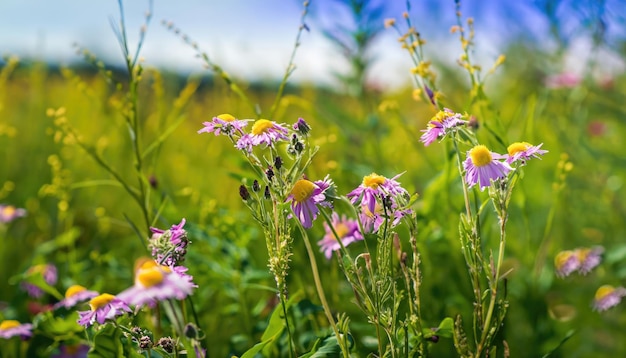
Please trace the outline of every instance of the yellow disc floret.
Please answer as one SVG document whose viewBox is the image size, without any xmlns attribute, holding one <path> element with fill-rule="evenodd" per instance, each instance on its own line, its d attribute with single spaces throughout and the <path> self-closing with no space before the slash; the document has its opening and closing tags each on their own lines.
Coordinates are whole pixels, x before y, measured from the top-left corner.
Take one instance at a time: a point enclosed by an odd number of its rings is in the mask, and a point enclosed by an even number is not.
<svg viewBox="0 0 626 358">
<path fill-rule="evenodd" d="M 316 187 L 311 181 L 305 179 L 301 179 L 296 182 L 292 190 L 291 189 L 291 194 L 297 203 L 301 203 L 309 199 L 312 195 Z"/>
<path fill-rule="evenodd" d="M 510 156 L 512 156 L 517 153 L 522 152 L 526 150 L 531 146 L 529 143 L 525 142 L 515 142 L 507 147 L 507 151 Z"/>
<path fill-rule="evenodd" d="M 614 287 L 610 285 L 603 285 L 596 291 L 595 298 L 597 301 L 601 300 L 615 291 Z"/>
<path fill-rule="evenodd" d="M 216 117 L 222 120 L 227 122 L 231 122 L 235 120 L 236 118 L 230 114 L 224 113 L 226 114 L 221 114 Z"/>
<path fill-rule="evenodd" d="M 478 145 L 470 150 L 469 155 L 474 166 L 479 167 L 485 166 L 491 163 L 493 159 L 491 153 L 487 147 L 483 145 Z"/>
<path fill-rule="evenodd" d="M 92 311 L 94 311 L 105 306 L 111 302 L 115 297 L 116 296 L 109 294 L 105 293 L 91 299 L 89 302 Z"/>
<path fill-rule="evenodd" d="M 68 298 L 73 296 L 77 294 L 78 293 L 85 291 L 86 289 L 85 287 L 78 285 L 72 285 L 66 290 L 65 297 Z"/>
<path fill-rule="evenodd" d="M 260 119 L 256 121 L 252 127 L 251 132 L 255 135 L 259 135 L 264 133 L 273 126 L 273 122 L 270 121 L 266 119 Z"/>
<path fill-rule="evenodd" d="M 335 231 L 338 237 L 340 238 L 344 238 L 349 232 L 350 231 L 348 226 L 342 223 L 340 223 L 335 226 Z"/>
<path fill-rule="evenodd" d="M 13 328 L 20 326 L 20 322 L 19 322 L 15 320 L 5 320 L 0 323 L 0 330 L 5 330 Z"/>
<path fill-rule="evenodd" d="M 557 254 L 555 258 L 555 265 L 558 269 L 562 268 L 574 253 L 572 251 L 566 250 L 567 251 L 562 251 Z"/>
<path fill-rule="evenodd" d="M 164 278 L 164 272 L 158 267 L 154 267 L 147 269 L 140 269 L 137 273 L 136 277 L 136 281 L 144 287 L 152 287 L 157 285 L 163 282 Z"/>
<path fill-rule="evenodd" d="M 364 177 L 363 180 L 362 184 L 367 187 L 374 189 L 377 189 L 379 186 L 384 184 L 386 180 L 386 178 L 375 173 L 373 173 L 369 175 Z"/>
<path fill-rule="evenodd" d="M 8 206 L 5 206 L 0 209 L 1 211 L 2 216 L 8 217 L 12 217 L 15 213 L 16 212 L 16 208 L 10 205 L 6 205 Z"/>
<path fill-rule="evenodd" d="M 441 110 L 433 117 L 432 117 L 431 121 L 435 121 L 442 122 L 449 117 L 450 117 L 450 113 L 442 110 Z"/>
</svg>

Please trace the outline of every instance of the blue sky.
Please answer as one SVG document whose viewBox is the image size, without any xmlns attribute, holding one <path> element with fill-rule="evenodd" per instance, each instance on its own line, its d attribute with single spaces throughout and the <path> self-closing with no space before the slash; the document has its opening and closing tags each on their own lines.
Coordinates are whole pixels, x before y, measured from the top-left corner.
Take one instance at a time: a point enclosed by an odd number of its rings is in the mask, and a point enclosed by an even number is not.
<svg viewBox="0 0 626 358">
<path fill-rule="evenodd" d="M 299 25 L 302 2 L 294 0 L 188 0 L 184 1 L 154 0 L 153 18 L 142 54 L 148 65 L 163 66 L 173 70 L 198 72 L 202 71 L 202 64 L 194 55 L 194 51 L 161 25 L 161 20 L 172 21 L 199 44 L 212 59 L 234 75 L 252 79 L 276 78 L 282 74 L 287 64 Z M 119 19 L 118 4 L 115 0 L 0 0 L 0 55 L 16 54 L 22 57 L 34 57 L 64 64 L 79 60 L 71 45 L 77 43 L 88 48 L 108 62 L 121 62 L 121 55 L 110 25 L 110 19 Z M 463 15 L 475 17 L 481 60 L 492 61 L 497 57 L 508 39 L 519 33 L 532 33 L 538 41 L 547 34 L 549 25 L 545 17 L 538 9 L 542 1 L 509 1 L 467 0 L 463 2 Z M 295 80 L 331 83 L 333 71 L 342 72 L 346 67 L 335 50 L 322 35 L 321 29 L 330 22 L 341 23 L 346 11 L 333 0 L 312 0 L 307 22 L 311 31 L 304 34 L 296 60 L 298 68 L 294 75 Z M 412 0 L 412 18 L 420 31 L 440 55 L 454 59 L 460 54 L 457 43 L 448 30 L 455 22 L 453 0 Z M 398 46 L 395 32 L 387 29 L 374 46 L 377 62 L 372 73 L 372 79 L 383 85 L 394 85 L 408 81 L 409 58 Z M 147 9 L 148 1 L 128 0 L 124 2 L 127 26 L 131 40 L 135 40 Z M 405 8 L 405 0 L 387 0 L 387 16 L 400 17 Z"/>
</svg>

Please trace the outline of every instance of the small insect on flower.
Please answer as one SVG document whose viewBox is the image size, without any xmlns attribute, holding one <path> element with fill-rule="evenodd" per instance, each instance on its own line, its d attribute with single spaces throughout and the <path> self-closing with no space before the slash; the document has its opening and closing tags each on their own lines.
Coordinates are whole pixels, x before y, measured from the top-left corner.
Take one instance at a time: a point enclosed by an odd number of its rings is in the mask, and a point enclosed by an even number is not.
<svg viewBox="0 0 626 358">
<path fill-rule="evenodd" d="M 13 337 L 18 336 L 23 339 L 31 338 L 33 325 L 29 323 L 22 324 L 15 320 L 5 320 L 0 323 L 0 338 L 8 339 Z"/>
<path fill-rule="evenodd" d="M 497 153 L 491 152 L 485 145 L 477 145 L 467 152 L 467 158 L 463 163 L 463 167 L 466 172 L 465 180 L 469 188 L 477 184 L 479 184 L 481 191 L 490 185 L 492 180 L 497 180 L 506 177 L 513 168 L 507 163 L 495 159 L 504 157 Z"/>
<path fill-rule="evenodd" d="M 610 285 L 602 285 L 596 292 L 593 303 L 593 309 L 598 312 L 605 311 L 619 304 L 624 296 L 626 296 L 626 289 L 622 287 L 618 287 L 616 288 Z"/>
</svg>

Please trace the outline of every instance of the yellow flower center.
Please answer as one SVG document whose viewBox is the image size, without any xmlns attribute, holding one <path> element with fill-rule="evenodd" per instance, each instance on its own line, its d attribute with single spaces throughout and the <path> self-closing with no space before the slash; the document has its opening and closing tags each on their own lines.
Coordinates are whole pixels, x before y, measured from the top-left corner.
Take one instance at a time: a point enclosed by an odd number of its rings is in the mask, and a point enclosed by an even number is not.
<svg viewBox="0 0 626 358">
<path fill-rule="evenodd" d="M 216 117 L 224 121 L 229 122 L 234 121 L 236 118 L 230 114 L 221 114 Z"/>
<path fill-rule="evenodd" d="M 611 294 L 615 291 L 614 287 L 610 285 L 602 285 L 596 292 L 595 296 L 595 300 L 600 300 Z"/>
<path fill-rule="evenodd" d="M 450 116 L 450 113 L 449 113 L 445 111 L 441 110 L 433 117 L 432 117 L 431 121 L 435 121 L 442 122 Z"/>
<path fill-rule="evenodd" d="M 522 152 L 526 150 L 531 146 L 529 143 L 525 142 L 515 142 L 507 147 L 508 155 L 512 156 L 517 153 Z"/>
<path fill-rule="evenodd" d="M 13 328 L 20 326 L 20 324 L 18 321 L 14 320 L 5 320 L 0 323 L 0 330 L 5 330 Z"/>
<path fill-rule="evenodd" d="M 157 285 L 164 281 L 164 275 L 162 270 L 158 267 L 153 267 L 146 269 L 141 269 L 137 272 L 136 276 L 136 280 L 144 287 L 152 287 Z"/>
<path fill-rule="evenodd" d="M 558 253 L 555 258 L 555 265 L 558 269 L 562 268 L 573 254 L 573 252 L 568 250 L 566 250 Z"/>
<path fill-rule="evenodd" d="M 271 121 L 265 119 L 261 119 L 256 121 L 252 127 L 251 132 L 255 135 L 259 135 L 264 133 L 274 125 Z"/>
<path fill-rule="evenodd" d="M 381 185 L 385 183 L 386 179 L 385 177 L 375 174 L 377 173 L 373 173 L 369 175 L 364 177 L 363 180 L 362 184 L 367 187 L 374 189 L 376 189 Z"/>
<path fill-rule="evenodd" d="M 89 302 L 92 311 L 94 311 L 105 306 L 111 302 L 115 297 L 116 296 L 109 294 L 105 293 L 91 299 Z"/>
<path fill-rule="evenodd" d="M 493 159 L 491 153 L 487 147 L 483 145 L 478 145 L 470 150 L 469 154 L 472 162 L 476 167 L 480 167 L 485 166 L 492 162 Z"/>
<path fill-rule="evenodd" d="M 350 231 L 348 226 L 342 223 L 340 223 L 335 226 L 335 230 L 339 238 L 344 238 L 349 232 Z"/>
<path fill-rule="evenodd" d="M 8 217 L 10 217 L 14 215 L 16 211 L 16 208 L 10 205 L 9 205 L 7 206 L 6 206 L 1 209 L 2 211 L 2 215 Z"/>
<path fill-rule="evenodd" d="M 580 262 L 582 262 L 586 260 L 588 255 L 591 253 L 591 249 L 587 248 L 583 249 L 579 249 L 576 251 L 577 257 Z"/>
<path fill-rule="evenodd" d="M 301 179 L 296 182 L 291 192 L 295 201 L 301 203 L 309 199 L 312 195 L 316 187 L 311 181 L 305 179 Z"/>
<path fill-rule="evenodd" d="M 71 286 L 66 290 L 65 297 L 68 298 L 73 296 L 77 294 L 78 293 L 85 291 L 86 289 L 85 287 L 78 285 L 75 285 Z"/>
</svg>

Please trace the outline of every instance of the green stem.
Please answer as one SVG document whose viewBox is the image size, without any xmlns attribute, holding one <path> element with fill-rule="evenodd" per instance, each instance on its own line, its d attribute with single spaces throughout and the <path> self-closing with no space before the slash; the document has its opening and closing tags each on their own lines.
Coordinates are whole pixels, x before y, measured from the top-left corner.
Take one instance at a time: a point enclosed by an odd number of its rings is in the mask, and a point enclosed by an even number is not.
<svg viewBox="0 0 626 358">
<path fill-rule="evenodd" d="M 314 280 L 319 299 L 322 304 L 324 311 L 331 326 L 342 351 L 344 358 L 349 358 L 350 354 L 344 338 L 340 334 L 325 296 L 324 290 L 320 278 L 318 268 L 315 257 L 315 253 L 312 248 L 309 238 L 304 228 L 300 222 L 296 220 L 297 225 L 302 235 L 309 258 Z M 293 213 L 294 217 L 295 213 Z"/>
</svg>

